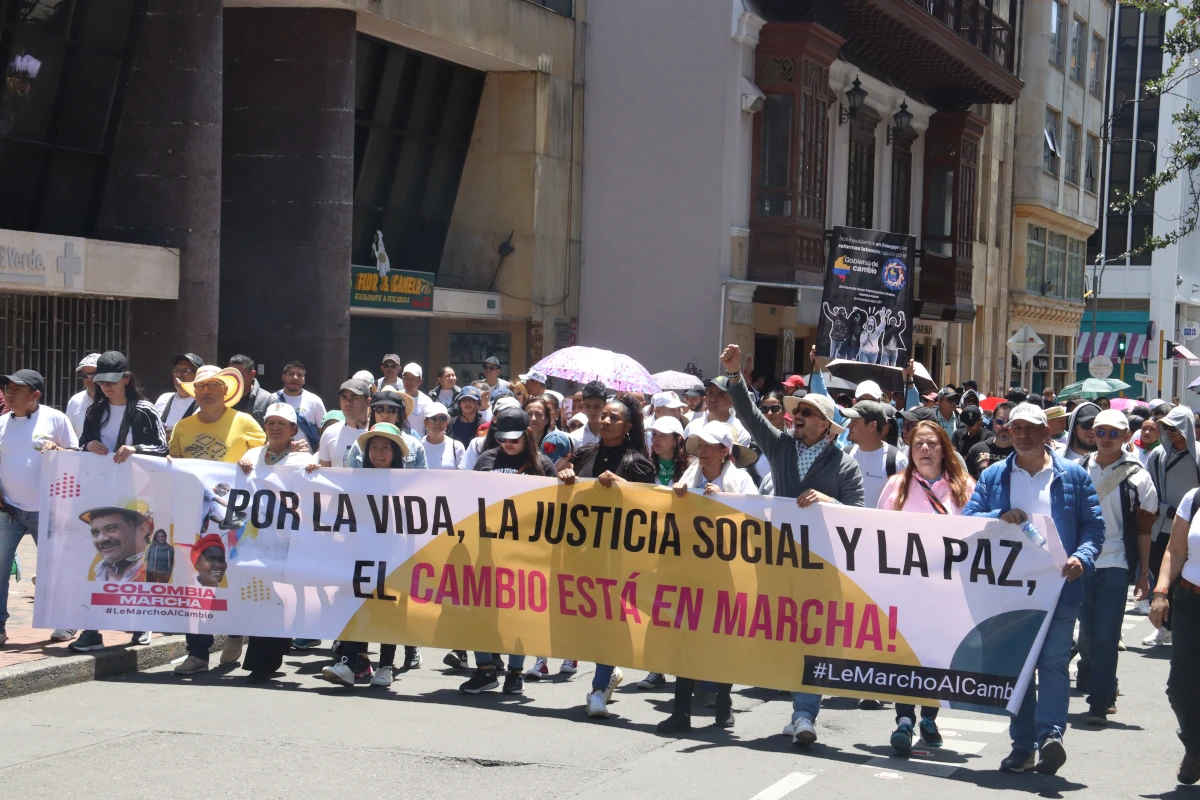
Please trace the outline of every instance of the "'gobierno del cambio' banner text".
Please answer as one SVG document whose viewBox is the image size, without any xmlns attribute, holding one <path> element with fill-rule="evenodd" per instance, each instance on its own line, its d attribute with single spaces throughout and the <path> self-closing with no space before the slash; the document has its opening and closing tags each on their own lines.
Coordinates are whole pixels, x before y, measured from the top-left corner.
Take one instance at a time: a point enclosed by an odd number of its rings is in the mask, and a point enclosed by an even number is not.
<svg viewBox="0 0 1200 800">
<path fill-rule="evenodd" d="M 1065 555 L 1048 519 L 1037 519 L 1050 543 L 1038 548 L 1016 527 L 994 520 L 885 512 L 823 504 L 800 510 L 791 499 L 730 495 L 677 497 L 664 488 L 622 483 L 610 489 L 588 480 L 569 488 L 552 479 L 484 473 L 424 471 L 270 468 L 245 475 L 233 464 L 134 457 L 121 466 L 91 454 L 52 452 L 44 468 L 35 625 L 45 627 L 223 633 L 383 642 L 573 658 L 745 685 L 1015 711 L 1027 684 L 1060 588 Z"/>
</svg>

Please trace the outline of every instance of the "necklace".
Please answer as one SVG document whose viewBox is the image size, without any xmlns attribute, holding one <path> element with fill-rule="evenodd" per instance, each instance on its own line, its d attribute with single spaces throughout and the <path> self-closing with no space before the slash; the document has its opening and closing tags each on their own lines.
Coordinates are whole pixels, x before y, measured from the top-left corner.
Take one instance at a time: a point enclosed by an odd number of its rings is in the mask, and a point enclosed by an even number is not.
<svg viewBox="0 0 1200 800">
<path fill-rule="evenodd" d="M 274 453 L 268 450 L 265 454 L 264 459 L 267 464 L 276 464 L 287 457 L 290 451 L 291 450 L 285 450 L 280 453 Z"/>
</svg>

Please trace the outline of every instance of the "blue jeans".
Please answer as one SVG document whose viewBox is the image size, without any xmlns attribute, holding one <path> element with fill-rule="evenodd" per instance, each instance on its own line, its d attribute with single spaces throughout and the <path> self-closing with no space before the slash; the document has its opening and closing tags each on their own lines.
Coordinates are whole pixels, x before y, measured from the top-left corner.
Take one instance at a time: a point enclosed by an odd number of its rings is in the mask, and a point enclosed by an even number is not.
<svg viewBox="0 0 1200 800">
<path fill-rule="evenodd" d="M 484 668 L 493 665 L 493 661 L 497 662 L 495 665 L 499 670 L 504 668 L 503 658 L 495 658 L 496 654 L 490 653 L 476 652 L 475 655 L 477 668 Z M 525 659 L 525 655 L 508 655 L 508 669 L 513 670 L 523 670 Z"/>
<path fill-rule="evenodd" d="M 25 511 L 12 507 L 0 511 L 0 633 L 5 632 L 8 615 L 7 604 L 11 570 L 18 545 L 25 534 L 31 535 L 36 545 L 38 533 L 39 511 Z"/>
<path fill-rule="evenodd" d="M 592 686 L 592 691 L 606 691 L 614 671 L 614 666 L 597 664 L 593 679 Z"/>
<path fill-rule="evenodd" d="M 819 713 L 822 695 L 818 694 L 799 692 L 792 692 L 793 706 L 792 721 L 802 718 L 814 723 Z"/>
<path fill-rule="evenodd" d="M 1102 712 L 1106 711 L 1115 694 L 1117 681 L 1118 643 L 1121 635 L 1127 594 L 1128 574 L 1126 568 L 1102 568 L 1082 578 L 1085 597 L 1080 605 L 1078 647 L 1080 657 L 1078 672 L 1080 683 L 1086 686 L 1090 709 Z"/>
<path fill-rule="evenodd" d="M 1055 608 L 1043 646 L 1036 663 L 1036 684 L 1031 681 L 1017 714 L 1010 721 L 1010 735 L 1014 749 L 1029 752 L 1035 751 L 1041 739 L 1052 734 L 1062 737 L 1065 731 L 1070 691 L 1069 667 L 1075 622 L 1079 608 L 1078 603 L 1064 603 L 1060 601 Z"/>
</svg>

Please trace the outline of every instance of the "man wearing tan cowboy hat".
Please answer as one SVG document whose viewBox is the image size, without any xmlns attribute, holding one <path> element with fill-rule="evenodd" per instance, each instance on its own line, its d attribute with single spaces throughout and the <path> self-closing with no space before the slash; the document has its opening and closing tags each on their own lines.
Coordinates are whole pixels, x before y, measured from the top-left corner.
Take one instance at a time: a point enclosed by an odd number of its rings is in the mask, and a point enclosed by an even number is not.
<svg viewBox="0 0 1200 800">
<path fill-rule="evenodd" d="M 831 440 L 844 430 L 834 420 L 834 402 L 826 395 L 811 393 L 796 399 L 792 435 L 776 427 L 753 403 L 741 373 L 741 355 L 739 346 L 730 343 L 721 354 L 721 363 L 726 372 L 727 389 L 738 418 L 770 463 L 775 497 L 796 497 L 797 505 L 803 508 L 816 503 L 831 503 L 864 507 L 863 472 L 853 457 L 838 449 Z M 817 694 L 793 692 L 792 721 L 783 729 L 795 745 L 807 747 L 816 741 L 815 720 L 820 709 L 821 696 Z"/>
<path fill-rule="evenodd" d="M 236 463 L 251 449 L 266 444 L 266 434 L 251 415 L 232 409 L 241 398 L 245 388 L 241 371 L 235 368 L 220 369 L 215 364 L 198 367 L 194 381 L 180 383 L 180 388 L 197 402 L 198 410 L 195 414 L 179 420 L 172 430 L 169 449 L 171 458 L 188 458 Z M 186 634 L 187 658 L 175 667 L 175 674 L 191 675 L 208 670 L 208 658 L 213 642 L 212 634 Z M 222 665 L 235 664 L 241 657 L 243 637 L 230 636 L 220 658 Z"/>
</svg>

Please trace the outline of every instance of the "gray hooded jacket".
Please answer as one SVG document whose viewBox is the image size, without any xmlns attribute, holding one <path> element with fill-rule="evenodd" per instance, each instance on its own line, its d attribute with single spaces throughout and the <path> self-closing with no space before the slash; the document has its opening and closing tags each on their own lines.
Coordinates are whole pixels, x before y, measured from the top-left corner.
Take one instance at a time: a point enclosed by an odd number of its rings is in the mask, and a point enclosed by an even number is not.
<svg viewBox="0 0 1200 800">
<path fill-rule="evenodd" d="M 1162 444 L 1151 453 L 1146 462 L 1146 469 L 1150 474 L 1159 498 L 1158 518 L 1153 529 L 1154 538 L 1169 534 L 1177 507 L 1187 492 L 1200 486 L 1200 463 L 1198 459 L 1194 415 L 1188 406 L 1177 406 L 1157 423 Z M 1173 427 L 1184 435 L 1187 450 L 1183 453 L 1174 451 L 1167 435 L 1167 427 Z"/>
<path fill-rule="evenodd" d="M 1094 419 L 1100 411 L 1099 405 L 1091 402 L 1081 402 L 1071 412 L 1064 440 L 1063 448 L 1059 453 L 1062 458 L 1082 465 L 1091 451 L 1085 452 L 1074 450 L 1072 446 L 1075 441 L 1076 428 L 1081 411 L 1085 412 L 1083 417 Z"/>
</svg>

